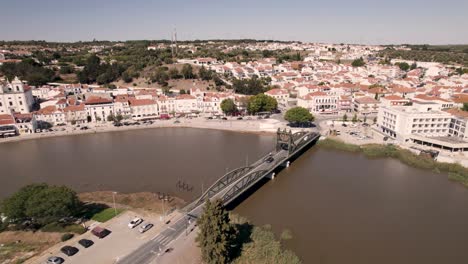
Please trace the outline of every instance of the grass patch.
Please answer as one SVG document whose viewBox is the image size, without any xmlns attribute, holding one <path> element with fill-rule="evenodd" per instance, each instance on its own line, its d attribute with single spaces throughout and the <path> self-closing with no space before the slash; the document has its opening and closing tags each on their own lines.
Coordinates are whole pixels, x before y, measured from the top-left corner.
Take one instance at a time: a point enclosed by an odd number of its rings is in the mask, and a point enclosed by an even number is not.
<svg viewBox="0 0 468 264">
<path fill-rule="evenodd" d="M 437 173 L 448 173 L 449 180 L 459 182 L 468 187 L 468 169 L 457 163 L 446 163 L 438 162 L 428 157 L 417 155 L 410 151 L 394 145 L 389 145 L 371 144 L 360 146 L 347 143 L 337 140 L 327 138 L 326 140 L 319 141 L 318 145 L 321 147 L 331 149 L 336 149 L 351 152 L 358 152 L 362 153 L 369 158 L 393 158 L 398 160 L 409 166 L 422 169 L 431 170 Z"/>
<path fill-rule="evenodd" d="M 54 222 L 55 223 L 51 223 L 44 226 L 40 229 L 43 232 L 50 232 L 69 233 L 82 234 L 86 232 L 86 230 L 83 226 L 75 224 L 65 224 Z"/>
<path fill-rule="evenodd" d="M 102 223 L 107 221 L 111 219 L 125 210 L 117 208 L 116 212 L 115 212 L 114 208 L 107 208 L 98 213 L 94 214 L 91 218 L 91 219 Z M 117 214 L 115 213 L 117 212 Z"/>
<path fill-rule="evenodd" d="M 30 256 L 22 256 L 29 252 L 33 252 L 37 250 L 39 247 L 39 245 L 36 245 L 28 244 L 20 242 L 20 243 L 13 242 L 11 243 L 7 243 L 0 247 L 0 263 L 8 263 L 12 260 L 17 262 L 11 262 L 12 263 L 23 263 Z"/>
</svg>

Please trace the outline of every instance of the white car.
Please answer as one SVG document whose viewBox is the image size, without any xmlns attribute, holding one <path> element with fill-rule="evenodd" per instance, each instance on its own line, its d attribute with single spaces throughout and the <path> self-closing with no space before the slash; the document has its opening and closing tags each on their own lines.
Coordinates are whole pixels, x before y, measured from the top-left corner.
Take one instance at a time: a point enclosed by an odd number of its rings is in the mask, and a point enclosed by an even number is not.
<svg viewBox="0 0 468 264">
<path fill-rule="evenodd" d="M 141 218 L 134 218 L 128 225 L 129 228 L 134 228 L 143 222 L 143 219 Z"/>
</svg>

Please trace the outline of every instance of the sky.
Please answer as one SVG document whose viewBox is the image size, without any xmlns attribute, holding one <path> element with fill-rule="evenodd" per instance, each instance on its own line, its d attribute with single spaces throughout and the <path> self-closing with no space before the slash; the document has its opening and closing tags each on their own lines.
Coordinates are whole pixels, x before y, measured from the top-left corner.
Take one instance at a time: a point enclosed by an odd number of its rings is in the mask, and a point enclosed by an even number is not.
<svg viewBox="0 0 468 264">
<path fill-rule="evenodd" d="M 380 44 L 468 44 L 468 0 L 394 0 L 390 1 L 376 0 L 229 0 L 152 0 L 73 0 L 0 0 L 0 40 L 41 40 L 67 42 L 71 41 L 112 40 L 170 39 L 172 31 L 176 28 L 179 40 L 209 39 L 236 39 L 243 38 L 333 43 Z"/>
</svg>

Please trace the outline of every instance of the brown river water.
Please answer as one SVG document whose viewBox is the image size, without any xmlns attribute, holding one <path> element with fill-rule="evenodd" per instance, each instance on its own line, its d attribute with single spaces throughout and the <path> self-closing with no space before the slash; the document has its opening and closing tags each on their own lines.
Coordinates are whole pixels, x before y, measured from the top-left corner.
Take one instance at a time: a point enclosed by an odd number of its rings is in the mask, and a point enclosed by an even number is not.
<svg viewBox="0 0 468 264">
<path fill-rule="evenodd" d="M 278 235 L 284 229 L 292 230 L 293 238 L 284 244 L 298 254 L 304 263 L 328 263 L 332 264 L 351 263 L 361 264 L 388 263 L 468 263 L 468 190 L 459 184 L 448 181 L 445 175 L 412 168 L 392 159 L 370 160 L 359 154 L 320 149 L 314 147 L 292 163 L 291 167 L 282 170 L 275 179 L 266 183 L 233 210 L 259 225 L 270 224 Z M 274 136 L 197 129 L 177 128 L 166 128 L 52 138 L 0 144 L 0 198 L 4 198 L 25 184 L 36 182 L 67 185 L 79 192 L 105 190 L 124 192 L 136 192 L 140 191 L 165 192 L 191 201 L 226 171 L 253 161 L 273 148 Z M 181 190 L 176 185 L 179 180 L 193 187 L 192 191 Z"/>
</svg>

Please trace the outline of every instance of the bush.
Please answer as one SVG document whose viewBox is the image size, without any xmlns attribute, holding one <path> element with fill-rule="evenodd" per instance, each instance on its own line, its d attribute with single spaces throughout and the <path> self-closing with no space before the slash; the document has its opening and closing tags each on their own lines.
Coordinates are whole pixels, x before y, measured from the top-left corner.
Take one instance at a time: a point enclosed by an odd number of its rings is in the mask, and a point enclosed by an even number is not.
<svg viewBox="0 0 468 264">
<path fill-rule="evenodd" d="M 74 234 L 68 233 L 64 234 L 61 236 L 61 241 L 63 242 L 68 240 L 74 237 Z"/>
<path fill-rule="evenodd" d="M 68 225 L 60 223 L 55 222 L 46 225 L 41 228 L 42 233 L 43 232 L 52 232 L 67 233 L 71 233 L 82 234 L 86 232 L 86 230 L 83 226 L 74 224 Z"/>
</svg>

